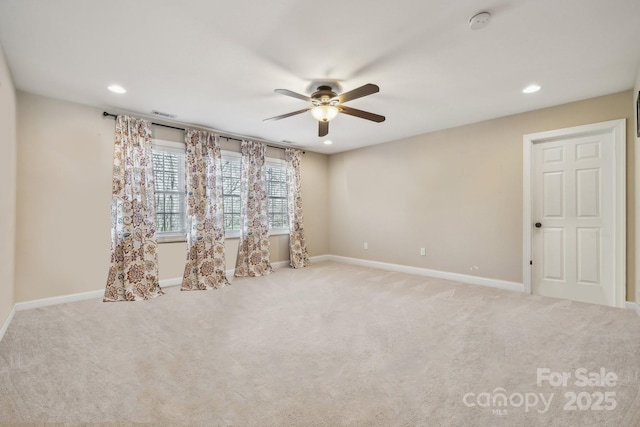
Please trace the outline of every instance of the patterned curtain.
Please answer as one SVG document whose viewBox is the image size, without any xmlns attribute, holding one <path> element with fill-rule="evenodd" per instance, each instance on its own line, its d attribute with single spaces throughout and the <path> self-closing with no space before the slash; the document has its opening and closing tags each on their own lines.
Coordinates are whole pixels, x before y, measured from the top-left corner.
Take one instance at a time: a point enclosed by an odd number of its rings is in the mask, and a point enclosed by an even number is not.
<svg viewBox="0 0 640 427">
<path fill-rule="evenodd" d="M 186 150 L 185 160 L 186 164 L 187 220 L 187 258 L 181 290 L 201 290 L 221 288 L 230 284 L 225 276 L 225 261 L 224 242 L 225 234 L 223 221 L 222 166 L 220 147 L 216 136 L 207 132 L 188 129 L 185 136 Z"/>
<path fill-rule="evenodd" d="M 287 197 L 288 205 L 290 244 L 290 266 L 293 268 L 302 268 L 310 265 L 309 258 L 304 234 L 302 201 L 301 188 L 300 165 L 302 154 L 300 150 L 288 148 L 285 151 L 285 158 L 287 166 L 287 183 L 288 193 Z"/>
<path fill-rule="evenodd" d="M 129 301 L 150 299 L 164 294 L 159 285 L 155 217 L 154 183 L 153 176 L 151 127 L 149 122 L 119 115 L 116 120 L 111 213 L 111 257 L 108 278 L 103 301 Z"/>
<path fill-rule="evenodd" d="M 235 277 L 254 276 L 262 276 L 272 273 L 273 269 L 269 262 L 270 248 L 268 233 L 268 218 L 267 209 L 268 201 L 267 197 L 265 157 L 266 153 L 266 144 L 250 141 L 241 141 L 241 203 L 240 236 L 235 272 Z"/>
</svg>

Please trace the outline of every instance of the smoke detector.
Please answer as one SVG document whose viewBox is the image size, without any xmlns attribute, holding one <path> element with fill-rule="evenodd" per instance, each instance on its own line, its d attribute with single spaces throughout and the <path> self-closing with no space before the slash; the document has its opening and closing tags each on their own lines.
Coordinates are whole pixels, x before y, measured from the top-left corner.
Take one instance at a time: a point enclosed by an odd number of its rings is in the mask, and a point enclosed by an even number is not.
<svg viewBox="0 0 640 427">
<path fill-rule="evenodd" d="M 483 28 L 489 24 L 491 17 L 490 13 L 486 12 L 481 12 L 471 17 L 469 21 L 469 25 L 472 30 L 475 30 Z"/>
</svg>

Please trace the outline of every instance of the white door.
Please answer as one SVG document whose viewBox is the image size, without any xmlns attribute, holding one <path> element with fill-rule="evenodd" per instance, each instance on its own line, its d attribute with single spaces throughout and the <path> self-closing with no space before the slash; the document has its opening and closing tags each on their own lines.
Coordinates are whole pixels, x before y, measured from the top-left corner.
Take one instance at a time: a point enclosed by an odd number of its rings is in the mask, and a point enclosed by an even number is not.
<svg viewBox="0 0 640 427">
<path fill-rule="evenodd" d="M 580 132 L 569 132 L 554 138 L 531 140 L 531 205 L 530 226 L 531 252 L 530 259 L 531 291 L 536 294 L 610 306 L 620 306 L 619 293 L 624 291 L 624 274 L 620 278 L 618 256 L 625 256 L 618 253 L 616 212 L 620 203 L 617 187 L 616 133 L 609 130 L 588 133 Z"/>
</svg>

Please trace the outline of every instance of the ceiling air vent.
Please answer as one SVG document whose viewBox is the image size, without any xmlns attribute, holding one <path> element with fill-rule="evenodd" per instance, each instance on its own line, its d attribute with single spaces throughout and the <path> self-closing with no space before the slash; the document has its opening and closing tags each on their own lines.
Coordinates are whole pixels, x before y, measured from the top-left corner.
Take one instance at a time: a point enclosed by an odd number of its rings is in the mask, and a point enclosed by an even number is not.
<svg viewBox="0 0 640 427">
<path fill-rule="evenodd" d="M 154 109 L 151 113 L 156 116 L 169 119 L 173 119 L 177 117 L 177 115 L 166 113 L 155 110 Z"/>
</svg>

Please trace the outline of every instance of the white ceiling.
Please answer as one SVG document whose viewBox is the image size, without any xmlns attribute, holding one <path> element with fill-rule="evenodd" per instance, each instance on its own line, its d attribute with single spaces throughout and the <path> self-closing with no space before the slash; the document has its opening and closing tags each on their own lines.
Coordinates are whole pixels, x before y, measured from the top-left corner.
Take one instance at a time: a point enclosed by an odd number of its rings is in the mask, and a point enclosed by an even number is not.
<svg viewBox="0 0 640 427">
<path fill-rule="evenodd" d="M 17 89 L 103 108 L 149 114 L 153 109 L 177 115 L 176 120 L 280 143 L 285 140 L 311 151 L 334 153 L 455 126 L 630 89 L 634 84 L 640 62 L 640 0 L 399 0 L 395 1 L 343 0 L 306 1 L 298 0 L 179 0 L 0 0 L 0 37 Z M 318 138 L 317 122 L 308 113 L 277 121 L 262 122 L 266 118 L 307 107 L 304 101 L 274 93 L 278 87 L 309 95 L 311 81 L 337 80 L 345 92 L 370 82 L 380 86 L 380 93 L 352 101 L 349 106 L 383 115 L 388 119 L 380 124 L 341 114 L 330 123 L 329 137 Z M 467 20 L 482 10 L 492 13 L 492 22 L 482 30 L 470 30 Z M 539 93 L 525 96 L 520 90 L 533 81 L 543 87 Z M 125 95 L 115 95 L 105 88 L 115 82 L 129 90 Z M 328 138 L 334 142 L 330 147 L 322 142 Z"/>
</svg>

